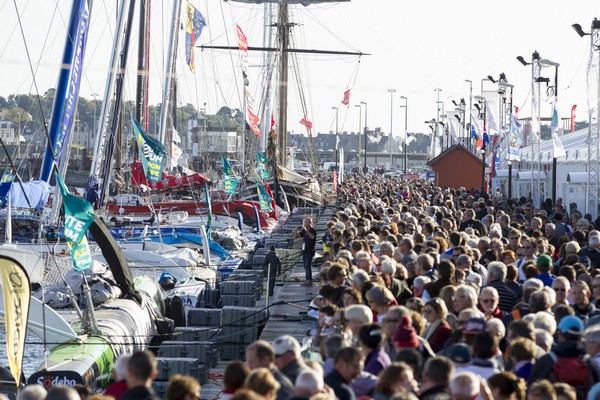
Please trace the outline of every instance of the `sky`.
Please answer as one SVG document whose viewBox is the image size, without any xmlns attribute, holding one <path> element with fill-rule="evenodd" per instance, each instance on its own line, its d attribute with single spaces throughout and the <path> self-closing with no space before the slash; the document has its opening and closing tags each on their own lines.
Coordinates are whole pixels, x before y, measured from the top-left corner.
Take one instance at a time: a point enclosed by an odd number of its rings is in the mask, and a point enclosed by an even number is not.
<svg viewBox="0 0 600 400">
<path fill-rule="evenodd" d="M 469 99 L 469 80 L 473 81 L 473 95 L 479 95 L 483 83 L 484 90 L 494 90 L 496 86 L 485 79 L 489 74 L 496 78 L 503 71 L 514 88 L 514 105 L 520 107 L 519 117 L 531 116 L 531 68 L 522 66 L 515 58 L 520 55 L 529 61 L 535 49 L 542 57 L 559 63 L 558 108 L 561 116 L 568 117 L 572 106 L 578 105 L 576 121 L 587 120 L 586 74 L 590 43 L 589 37 L 580 38 L 570 26 L 579 22 L 587 32 L 594 17 L 600 17 L 598 0 L 579 0 L 571 3 L 560 0 L 509 0 L 490 2 L 467 0 L 452 2 L 437 0 L 410 2 L 395 0 L 353 0 L 349 2 L 292 7 L 294 47 L 327 50 L 370 53 L 361 57 L 298 55 L 297 62 L 308 116 L 317 132 L 335 131 L 336 107 L 338 107 L 338 131 L 356 131 L 359 127 L 359 109 L 361 130 L 365 123 L 365 108 L 354 107 L 362 101 L 367 103 L 367 124 L 370 130 L 379 126 L 386 134 L 392 126 L 393 135 L 403 135 L 404 125 L 403 95 L 408 100 L 407 127 L 409 132 L 428 132 L 426 121 L 436 117 L 437 87 L 446 110 L 453 109 L 452 100 Z M 13 1 L 0 1 L 0 95 L 36 92 L 27 53 L 32 61 L 37 89 L 41 94 L 56 84 L 71 2 L 66 0 L 23 0 L 16 2 L 22 21 L 23 39 Z M 178 105 L 190 103 L 213 114 L 222 106 L 242 108 L 242 88 L 239 51 L 197 50 L 195 54 L 196 70 L 193 74 L 184 64 L 183 50 L 178 57 Z M 239 24 L 247 35 L 250 46 L 262 46 L 263 16 L 265 6 L 218 0 L 190 0 L 206 17 L 208 24 L 196 45 L 236 45 L 234 24 Z M 115 0 L 94 0 L 81 92 L 82 96 L 103 98 L 115 18 Z M 153 33 L 151 44 L 151 104 L 160 102 L 168 30 L 172 1 L 152 0 Z M 306 131 L 299 122 L 304 115 L 295 82 L 289 96 L 288 129 L 297 133 Z M 260 66 L 263 62 L 262 53 L 248 52 L 250 91 L 257 101 L 261 96 Z M 131 71 L 125 85 L 125 98 L 134 100 L 135 80 Z M 344 91 L 351 87 L 351 102 L 349 108 L 340 104 Z M 551 117 L 551 102 L 543 98 L 542 117 Z M 131 50 L 130 68 L 134 70 L 136 50 Z M 553 78 L 554 70 L 545 68 L 541 75 Z M 181 50 L 186 39 L 179 39 Z M 397 90 L 390 96 L 389 89 Z"/>
</svg>

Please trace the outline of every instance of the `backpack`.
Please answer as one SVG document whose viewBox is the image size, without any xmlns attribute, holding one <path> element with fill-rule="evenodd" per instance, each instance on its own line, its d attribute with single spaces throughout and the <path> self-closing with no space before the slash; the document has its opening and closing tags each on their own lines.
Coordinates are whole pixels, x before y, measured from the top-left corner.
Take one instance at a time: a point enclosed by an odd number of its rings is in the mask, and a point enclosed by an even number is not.
<svg viewBox="0 0 600 400">
<path fill-rule="evenodd" d="M 566 383 L 572 386 L 576 389 L 579 399 L 581 395 L 585 398 L 590 388 L 594 383 L 593 371 L 591 367 L 588 363 L 588 357 L 558 357 L 554 352 L 550 352 L 549 354 L 554 362 L 554 366 L 548 378 L 552 382 L 561 382 Z"/>
</svg>

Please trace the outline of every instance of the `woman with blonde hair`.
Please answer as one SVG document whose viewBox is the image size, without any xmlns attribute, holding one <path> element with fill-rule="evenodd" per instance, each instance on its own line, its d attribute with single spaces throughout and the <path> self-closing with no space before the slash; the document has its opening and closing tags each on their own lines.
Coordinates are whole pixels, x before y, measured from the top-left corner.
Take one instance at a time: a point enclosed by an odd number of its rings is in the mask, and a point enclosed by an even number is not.
<svg viewBox="0 0 600 400">
<path fill-rule="evenodd" d="M 246 378 L 244 387 L 249 389 L 264 397 L 267 400 L 274 400 L 281 385 L 275 379 L 269 369 L 265 368 L 258 368 L 251 371 Z"/>
<path fill-rule="evenodd" d="M 435 353 L 439 352 L 450 337 L 452 333 L 452 329 L 446 320 L 448 314 L 448 310 L 444 301 L 439 298 L 434 298 L 425 304 L 424 311 L 424 316 L 428 323 L 423 336 L 429 343 L 432 349 Z"/>
</svg>

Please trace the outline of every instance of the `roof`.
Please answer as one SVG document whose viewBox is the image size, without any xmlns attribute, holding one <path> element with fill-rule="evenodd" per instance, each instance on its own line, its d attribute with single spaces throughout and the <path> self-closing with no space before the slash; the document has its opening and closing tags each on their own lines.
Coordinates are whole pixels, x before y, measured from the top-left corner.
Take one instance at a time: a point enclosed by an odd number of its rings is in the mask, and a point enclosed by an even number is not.
<svg viewBox="0 0 600 400">
<path fill-rule="evenodd" d="M 587 127 L 571 133 L 567 133 L 559 136 L 563 145 L 563 147 L 567 155 L 556 159 L 559 161 L 566 162 L 583 162 L 587 163 L 588 144 L 586 141 L 588 137 L 589 128 Z M 552 162 L 553 152 L 553 143 L 552 139 L 542 140 L 540 148 L 542 163 Z M 521 159 L 523 161 L 529 161 L 531 152 L 531 146 L 520 147 Z M 591 128 L 592 136 L 596 135 L 597 129 L 595 123 Z"/>
<path fill-rule="evenodd" d="M 454 152 L 459 151 L 463 151 L 476 161 L 481 164 L 482 160 L 474 154 L 461 144 L 456 144 L 442 152 L 436 157 L 431 160 L 427 163 L 428 166 L 432 166 L 438 163 L 442 159 Z"/>
</svg>

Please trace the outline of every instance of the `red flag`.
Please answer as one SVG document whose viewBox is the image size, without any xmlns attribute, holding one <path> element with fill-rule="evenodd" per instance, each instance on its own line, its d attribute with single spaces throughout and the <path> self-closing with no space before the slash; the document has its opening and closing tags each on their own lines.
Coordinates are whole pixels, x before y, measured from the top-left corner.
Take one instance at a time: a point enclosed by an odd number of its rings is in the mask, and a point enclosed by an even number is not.
<svg viewBox="0 0 600 400">
<path fill-rule="evenodd" d="M 248 49 L 248 44 L 247 39 L 244 33 L 241 28 L 237 23 L 236 25 L 236 31 L 238 43 L 238 46 L 241 51 L 246 52 Z"/>
<path fill-rule="evenodd" d="M 575 128 L 575 124 L 576 112 L 577 105 L 573 105 L 571 111 L 571 132 L 574 132 Z"/>
<path fill-rule="evenodd" d="M 248 122 L 250 127 L 255 134 L 256 136 L 260 136 L 261 132 L 259 128 L 258 129 L 259 118 L 254 114 L 250 108 L 250 107 L 247 108 L 248 118 Z"/>
<path fill-rule="evenodd" d="M 351 89 L 349 89 L 344 92 L 344 97 L 341 103 L 342 104 L 348 106 L 350 102 L 350 93 Z"/>
<path fill-rule="evenodd" d="M 518 119 L 519 107 L 515 107 L 515 111 L 514 116 L 517 121 Z"/>
<path fill-rule="evenodd" d="M 271 118 L 270 131 L 273 131 L 276 125 L 274 117 L 274 113 L 273 115 L 272 113 Z"/>
<path fill-rule="evenodd" d="M 313 125 L 311 121 L 307 119 L 306 115 L 305 117 L 304 117 L 300 120 L 300 124 L 304 126 L 308 129 L 311 130 Z"/>
</svg>

